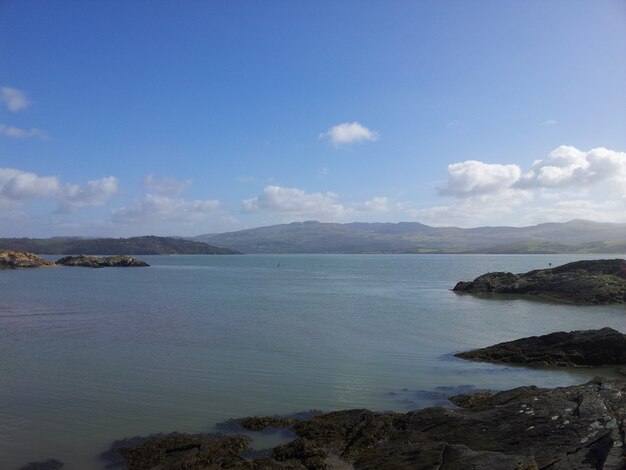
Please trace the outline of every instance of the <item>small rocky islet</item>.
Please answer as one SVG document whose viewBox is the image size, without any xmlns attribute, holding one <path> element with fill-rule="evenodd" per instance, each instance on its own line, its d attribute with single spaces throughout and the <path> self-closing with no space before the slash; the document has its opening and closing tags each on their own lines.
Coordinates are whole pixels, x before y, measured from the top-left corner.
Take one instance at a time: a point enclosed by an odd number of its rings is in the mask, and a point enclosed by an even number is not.
<svg viewBox="0 0 626 470">
<path fill-rule="evenodd" d="M 508 272 L 493 272 L 484 274 L 471 281 L 457 283 L 453 291 L 459 293 L 482 294 L 509 294 L 552 299 L 575 304 L 619 304 L 626 303 L 626 261 L 622 259 L 601 259 L 576 261 L 552 268 L 535 270 L 525 273 L 515 274 Z"/>
<path fill-rule="evenodd" d="M 145 262 L 135 257 L 125 255 L 110 256 L 106 257 L 87 255 L 67 256 L 60 259 L 55 262 L 46 260 L 38 255 L 32 253 L 9 250 L 0 250 L 0 269 L 8 269 L 31 268 L 62 266 L 75 266 L 96 268 L 107 267 L 146 267 L 150 265 Z"/>
</svg>

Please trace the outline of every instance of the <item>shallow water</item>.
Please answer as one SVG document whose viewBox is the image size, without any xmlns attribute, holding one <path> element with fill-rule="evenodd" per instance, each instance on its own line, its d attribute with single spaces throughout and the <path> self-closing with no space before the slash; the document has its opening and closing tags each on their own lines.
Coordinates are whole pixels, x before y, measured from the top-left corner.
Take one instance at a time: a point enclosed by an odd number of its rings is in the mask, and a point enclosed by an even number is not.
<svg viewBox="0 0 626 470">
<path fill-rule="evenodd" d="M 445 403 L 445 396 L 474 388 L 502 389 L 523 385 L 556 386 L 580 383 L 604 371 L 580 369 L 535 369 L 466 362 L 453 357 L 452 353 L 526 336 L 564 330 L 612 327 L 626 332 L 625 306 L 576 306 L 511 298 L 478 298 L 449 291 L 457 281 L 471 279 L 487 271 L 524 271 L 595 256 L 563 255 L 248 255 L 240 256 L 179 256 L 143 257 L 152 267 L 119 269 L 57 268 L 0 272 L 0 469 L 14 469 L 30 461 L 54 458 L 64 461 L 68 470 L 102 468 L 104 464 L 96 458 L 114 439 L 167 431 L 211 432 L 219 421 L 256 414 L 285 414 L 312 409 L 328 410 L 359 407 L 404 410 Z"/>
</svg>

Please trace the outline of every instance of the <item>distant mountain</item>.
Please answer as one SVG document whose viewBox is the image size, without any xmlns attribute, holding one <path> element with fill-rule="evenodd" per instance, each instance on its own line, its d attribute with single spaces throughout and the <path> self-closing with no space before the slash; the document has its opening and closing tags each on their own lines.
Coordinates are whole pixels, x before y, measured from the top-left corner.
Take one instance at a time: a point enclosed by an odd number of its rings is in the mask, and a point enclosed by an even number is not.
<svg viewBox="0 0 626 470">
<path fill-rule="evenodd" d="M 153 255 L 176 254 L 238 254 L 238 251 L 227 248 L 222 248 L 202 242 L 170 237 L 143 236 L 128 238 L 99 238 L 91 239 L 65 238 L 58 237 L 51 239 L 7 238 L 0 239 L 0 249 L 4 249 L 30 252 L 40 254 L 75 254 L 98 255 Z"/>
<path fill-rule="evenodd" d="M 548 223 L 525 227 L 482 227 L 465 229 L 454 227 L 433 227 L 415 222 L 391 223 L 322 223 L 313 221 L 276 225 L 219 234 L 198 235 L 194 240 L 230 247 L 245 253 L 460 253 L 465 252 L 490 253 L 626 253 L 626 224 L 601 223 L 583 220 L 573 220 L 565 223 Z"/>
</svg>

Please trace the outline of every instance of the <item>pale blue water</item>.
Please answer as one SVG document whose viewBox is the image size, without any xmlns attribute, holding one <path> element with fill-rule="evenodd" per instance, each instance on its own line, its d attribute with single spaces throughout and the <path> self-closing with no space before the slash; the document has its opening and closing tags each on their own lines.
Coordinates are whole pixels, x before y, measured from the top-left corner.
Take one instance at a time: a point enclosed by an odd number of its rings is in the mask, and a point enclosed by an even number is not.
<svg viewBox="0 0 626 470">
<path fill-rule="evenodd" d="M 451 356 L 455 352 L 526 336 L 561 330 L 613 327 L 626 332 L 626 306 L 583 307 L 515 299 L 486 299 L 456 295 L 450 290 L 458 280 L 469 280 L 484 272 L 504 270 L 519 272 L 584 258 L 571 255 L 246 255 L 143 257 L 152 267 L 121 269 L 56 268 L 0 272 L 0 469 L 15 469 L 29 461 L 56 458 L 65 462 L 67 470 L 103 468 L 96 456 L 117 438 L 171 431 L 207 432 L 222 420 L 256 414 L 284 414 L 312 409 L 328 410 L 357 407 L 403 410 L 440 403 L 441 398 L 423 391 L 446 394 L 449 387 L 470 386 L 500 389 L 523 385 L 556 386 L 584 382 L 601 370 L 543 370 L 465 362 Z"/>
</svg>

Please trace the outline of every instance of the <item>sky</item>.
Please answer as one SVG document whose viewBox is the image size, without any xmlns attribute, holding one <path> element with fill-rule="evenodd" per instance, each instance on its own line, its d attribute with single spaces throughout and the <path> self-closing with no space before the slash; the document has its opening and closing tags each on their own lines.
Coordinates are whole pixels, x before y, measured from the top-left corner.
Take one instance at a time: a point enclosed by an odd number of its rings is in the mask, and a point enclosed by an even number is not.
<svg viewBox="0 0 626 470">
<path fill-rule="evenodd" d="M 437 226 L 531 225 L 578 218 L 626 223 L 626 3 L 622 1 L 533 0 L 315 1 L 138 1 L 0 0 L 0 237 L 179 235 L 190 236 L 307 220 L 330 222 L 389 222 L 414 221 Z"/>
</svg>

